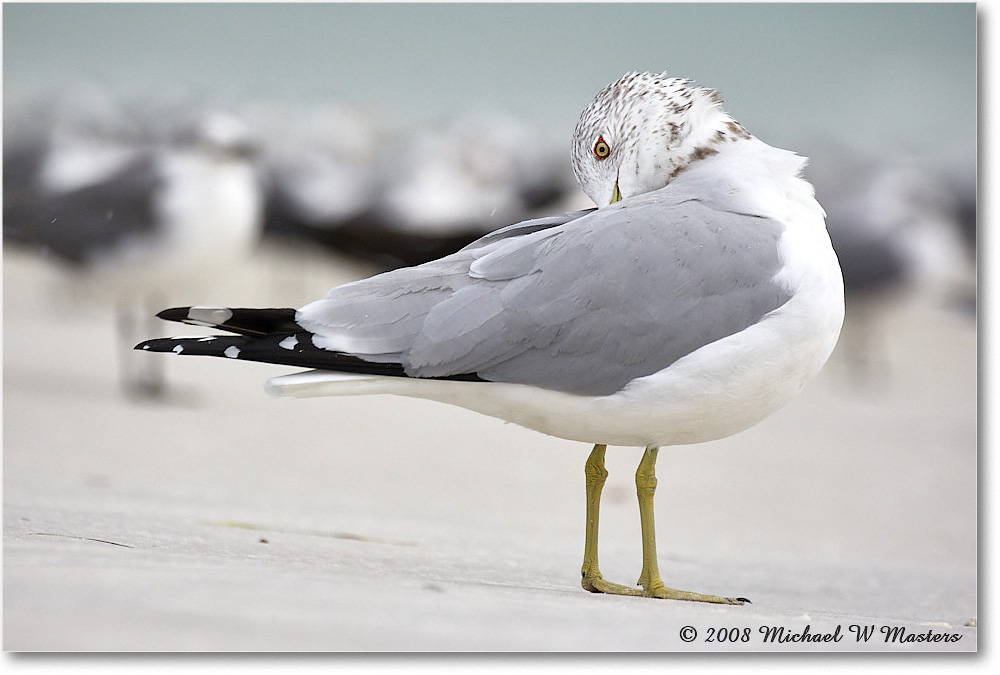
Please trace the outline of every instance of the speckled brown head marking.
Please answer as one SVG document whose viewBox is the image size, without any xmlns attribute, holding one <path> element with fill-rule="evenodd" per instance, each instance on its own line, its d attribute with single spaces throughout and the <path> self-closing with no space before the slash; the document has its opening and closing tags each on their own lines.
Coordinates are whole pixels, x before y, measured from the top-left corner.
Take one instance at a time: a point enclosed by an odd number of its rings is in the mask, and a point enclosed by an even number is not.
<svg viewBox="0 0 1000 675">
<path fill-rule="evenodd" d="M 689 80 L 644 73 L 632 72 L 603 88 L 581 114 L 574 133 L 572 156 L 574 172 L 584 189 L 599 205 L 607 204 L 615 186 L 619 187 L 623 198 L 662 187 L 691 164 L 717 153 L 723 144 L 753 138 L 742 126 L 721 110 L 723 100 L 716 91 L 696 86 Z M 599 138 L 609 151 L 602 156 L 594 154 Z"/>
</svg>

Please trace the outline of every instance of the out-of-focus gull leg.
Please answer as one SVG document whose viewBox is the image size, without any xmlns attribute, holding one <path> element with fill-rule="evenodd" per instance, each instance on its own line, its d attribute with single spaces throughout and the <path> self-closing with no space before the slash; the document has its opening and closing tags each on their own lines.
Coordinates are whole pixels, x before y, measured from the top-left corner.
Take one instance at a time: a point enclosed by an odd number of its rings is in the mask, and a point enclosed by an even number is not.
<svg viewBox="0 0 1000 675">
<path fill-rule="evenodd" d="M 166 395 L 165 364 L 162 358 L 144 359 L 136 359 L 137 354 L 130 348 L 139 339 L 146 339 L 156 331 L 150 319 L 153 315 L 144 304 L 139 304 L 138 309 L 127 299 L 122 298 L 115 307 L 119 344 L 120 375 L 122 390 L 130 397 L 140 399 L 156 399 Z M 163 304 L 159 298 L 152 298 L 149 303 Z"/>
</svg>

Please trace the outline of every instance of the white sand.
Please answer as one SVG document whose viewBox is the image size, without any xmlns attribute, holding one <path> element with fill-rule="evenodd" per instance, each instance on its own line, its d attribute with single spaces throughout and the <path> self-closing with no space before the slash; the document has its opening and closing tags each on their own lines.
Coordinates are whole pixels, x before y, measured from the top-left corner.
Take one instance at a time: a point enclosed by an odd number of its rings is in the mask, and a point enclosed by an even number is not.
<svg viewBox="0 0 1000 675">
<path fill-rule="evenodd" d="M 4 650 L 703 650 L 975 650 L 977 605 L 977 506 L 976 333 L 974 320 L 923 298 L 878 308 L 889 314 L 872 349 L 875 366 L 867 384 L 848 376 L 845 341 L 821 377 L 792 404 L 752 430 L 721 442 L 663 450 L 658 464 L 657 521 L 661 571 L 667 583 L 683 589 L 751 597 L 753 605 L 730 607 L 593 595 L 578 587 L 583 535 L 583 464 L 590 447 L 551 438 L 444 405 L 388 397 L 273 401 L 261 391 L 264 378 L 291 370 L 276 366 L 165 356 L 174 393 L 167 405 L 131 402 L 119 394 L 111 309 L 78 305 L 65 280 L 39 261 L 4 252 Z M 207 297 L 170 299 L 180 304 L 297 305 L 364 271 L 328 261 L 262 254 Z M 601 566 L 606 578 L 633 583 L 640 569 L 638 519 L 632 480 L 640 449 L 612 448 L 602 513 Z M 810 634 L 840 632 L 840 642 L 765 644 L 762 628 L 800 635 L 808 624 Z M 885 632 L 899 625 L 908 633 L 959 635 L 957 643 L 887 643 Z M 705 641 L 719 628 L 738 628 L 735 644 Z M 875 626 L 871 640 L 857 642 L 851 626 Z M 163 324 L 163 335 L 192 333 L 191 329 Z M 698 631 L 693 643 L 679 638 L 685 625 Z"/>
</svg>

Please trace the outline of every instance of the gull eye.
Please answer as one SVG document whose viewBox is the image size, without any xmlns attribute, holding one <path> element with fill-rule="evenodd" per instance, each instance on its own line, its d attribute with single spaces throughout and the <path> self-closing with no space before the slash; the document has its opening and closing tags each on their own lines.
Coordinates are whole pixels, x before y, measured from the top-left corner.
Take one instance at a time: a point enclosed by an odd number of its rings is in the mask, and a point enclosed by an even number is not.
<svg viewBox="0 0 1000 675">
<path fill-rule="evenodd" d="M 599 160 L 607 158 L 610 155 L 611 149 L 607 142 L 603 138 L 603 136 L 599 136 L 593 147 L 593 151 L 595 155 Z"/>
</svg>

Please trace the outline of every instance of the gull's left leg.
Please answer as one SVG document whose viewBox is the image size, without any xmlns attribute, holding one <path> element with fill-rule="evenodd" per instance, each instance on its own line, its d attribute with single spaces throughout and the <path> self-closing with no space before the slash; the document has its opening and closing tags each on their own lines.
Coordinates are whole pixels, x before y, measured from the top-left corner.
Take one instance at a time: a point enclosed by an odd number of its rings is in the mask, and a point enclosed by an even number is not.
<svg viewBox="0 0 1000 675">
<path fill-rule="evenodd" d="M 658 567 L 655 543 L 655 533 L 653 511 L 653 498 L 657 482 L 655 474 L 655 464 L 659 448 L 650 446 L 646 450 L 636 472 L 636 483 L 641 525 L 643 556 L 642 570 L 638 583 L 644 588 L 644 595 L 658 598 L 697 601 L 724 604 L 742 604 L 749 601 L 745 598 L 733 598 L 689 592 L 666 587 L 661 578 Z"/>
</svg>

